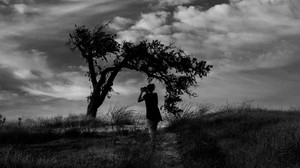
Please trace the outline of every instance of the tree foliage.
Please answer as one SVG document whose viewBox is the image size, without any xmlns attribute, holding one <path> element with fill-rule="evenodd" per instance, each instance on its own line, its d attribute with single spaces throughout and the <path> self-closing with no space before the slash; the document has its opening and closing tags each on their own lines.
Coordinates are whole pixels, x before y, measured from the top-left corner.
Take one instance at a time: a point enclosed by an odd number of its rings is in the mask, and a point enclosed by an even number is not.
<svg viewBox="0 0 300 168">
<path fill-rule="evenodd" d="M 164 106 L 167 111 L 177 115 L 181 110 L 175 105 L 182 100 L 180 96 L 185 93 L 191 96 L 197 96 L 189 87 L 197 85 L 197 79 L 206 76 L 212 67 L 212 65 L 207 65 L 205 61 L 199 61 L 187 54 L 181 49 L 172 44 L 168 45 L 164 45 L 160 41 L 156 40 L 150 42 L 145 40 L 138 43 L 136 43 L 125 41 L 121 44 L 115 40 L 117 34 L 109 34 L 104 31 L 107 24 L 90 30 L 84 26 L 76 26 L 74 31 L 70 33 L 70 37 L 67 44 L 71 50 L 79 50 L 88 65 L 89 69 L 88 75 L 92 83 L 93 87 L 91 95 L 91 103 L 88 105 L 97 109 L 103 102 L 108 93 L 112 91 L 113 82 L 118 72 L 124 69 L 134 70 L 143 73 L 147 75 L 149 83 L 155 79 L 164 84 L 166 88 L 165 102 Z M 109 63 L 109 60 L 113 60 L 113 63 Z M 89 106 L 88 108 L 88 115 L 89 113 Z"/>
</svg>

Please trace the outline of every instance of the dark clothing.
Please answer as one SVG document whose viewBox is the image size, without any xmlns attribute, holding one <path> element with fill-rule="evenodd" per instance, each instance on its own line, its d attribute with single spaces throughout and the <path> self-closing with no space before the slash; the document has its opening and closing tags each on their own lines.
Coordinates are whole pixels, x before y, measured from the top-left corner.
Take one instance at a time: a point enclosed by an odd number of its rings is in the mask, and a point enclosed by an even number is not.
<svg viewBox="0 0 300 168">
<path fill-rule="evenodd" d="M 146 93 L 143 97 L 145 101 L 146 105 L 146 118 L 152 121 L 158 122 L 163 120 L 162 119 L 158 106 L 158 97 L 157 93 Z"/>
</svg>

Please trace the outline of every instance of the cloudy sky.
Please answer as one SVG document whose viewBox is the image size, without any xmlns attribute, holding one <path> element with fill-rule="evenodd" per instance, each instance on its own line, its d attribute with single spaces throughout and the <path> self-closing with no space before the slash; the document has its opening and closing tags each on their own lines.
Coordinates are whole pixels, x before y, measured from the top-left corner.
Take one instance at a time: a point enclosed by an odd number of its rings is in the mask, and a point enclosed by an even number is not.
<svg viewBox="0 0 300 168">
<path fill-rule="evenodd" d="M 185 96 L 185 102 L 200 103 L 211 103 L 217 106 L 232 102 L 239 102 L 251 100 L 256 104 L 272 108 L 279 108 L 300 107 L 300 46 L 300 0 L 125 0 L 0 0 L 0 112 L 9 118 L 51 116 L 60 114 L 65 115 L 72 113 L 85 113 L 87 104 L 86 97 L 90 92 L 90 84 L 84 75 L 87 69 L 84 61 L 78 53 L 73 53 L 64 45 L 68 38 L 68 33 L 74 29 L 74 25 L 84 25 L 91 27 L 113 20 L 110 28 L 118 34 L 118 41 L 128 40 L 135 42 L 146 39 L 150 40 L 157 39 L 166 44 L 172 42 L 193 56 L 207 61 L 214 66 L 209 76 L 199 81 L 199 85 L 195 90 L 199 97 L 191 99 Z M 124 71 L 117 77 L 114 88 L 120 95 L 112 94 L 112 98 L 106 100 L 105 106 L 112 104 L 126 105 L 130 104 L 137 107 L 144 107 L 136 102 L 139 92 L 139 87 L 147 84 L 145 77 L 134 72 Z M 158 85 L 157 89 L 162 103 L 164 94 L 162 85 Z"/>
</svg>

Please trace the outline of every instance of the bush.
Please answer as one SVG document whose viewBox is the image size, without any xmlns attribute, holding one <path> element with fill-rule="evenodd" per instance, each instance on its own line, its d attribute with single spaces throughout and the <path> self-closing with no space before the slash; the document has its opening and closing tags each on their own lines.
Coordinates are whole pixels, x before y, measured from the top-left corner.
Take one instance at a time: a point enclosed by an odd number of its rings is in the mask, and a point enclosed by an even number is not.
<svg viewBox="0 0 300 168">
<path fill-rule="evenodd" d="M 108 111 L 109 116 L 110 114 L 111 120 L 111 125 L 118 127 L 116 128 L 118 129 L 122 128 L 126 125 L 134 125 L 135 123 L 134 115 L 133 114 L 134 110 L 130 110 L 129 107 L 131 106 L 113 106 L 115 107 L 111 107 Z"/>
<path fill-rule="evenodd" d="M 0 124 L 5 123 L 6 119 L 6 117 L 4 117 L 4 116 L 0 114 Z"/>
</svg>

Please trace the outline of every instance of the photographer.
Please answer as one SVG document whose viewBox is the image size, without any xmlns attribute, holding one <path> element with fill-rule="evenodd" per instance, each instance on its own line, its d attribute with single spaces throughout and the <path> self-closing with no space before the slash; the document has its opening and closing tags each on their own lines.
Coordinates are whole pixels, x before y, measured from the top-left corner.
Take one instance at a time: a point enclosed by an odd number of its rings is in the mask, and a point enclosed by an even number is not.
<svg viewBox="0 0 300 168">
<path fill-rule="evenodd" d="M 138 102 L 141 102 L 145 100 L 146 108 L 146 112 L 147 124 L 149 131 L 151 143 L 152 148 L 154 149 L 156 148 L 156 144 L 155 140 L 156 138 L 157 126 L 159 121 L 162 121 L 162 119 L 158 106 L 158 97 L 157 93 L 154 92 L 155 88 L 155 86 L 154 84 L 150 84 L 146 87 L 144 87 L 140 89 L 141 91 L 140 96 L 139 94 Z M 144 95 L 142 94 L 145 93 Z"/>
</svg>

